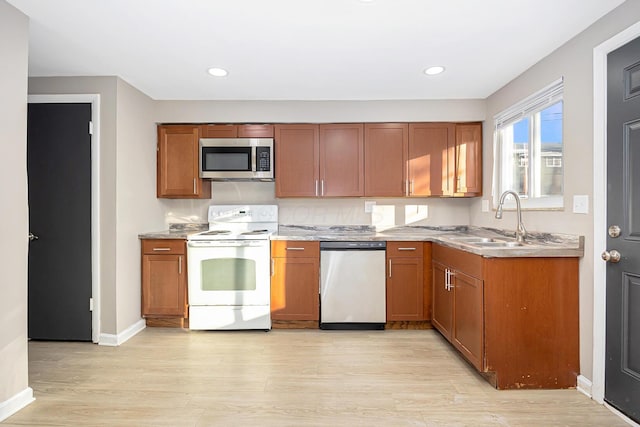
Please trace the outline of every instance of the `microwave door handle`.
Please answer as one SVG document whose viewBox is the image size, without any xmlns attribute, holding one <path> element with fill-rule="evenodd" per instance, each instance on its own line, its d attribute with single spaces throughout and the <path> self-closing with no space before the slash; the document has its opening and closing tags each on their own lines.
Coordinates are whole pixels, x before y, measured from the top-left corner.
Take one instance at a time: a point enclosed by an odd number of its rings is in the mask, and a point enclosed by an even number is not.
<svg viewBox="0 0 640 427">
<path fill-rule="evenodd" d="M 252 172 L 256 172 L 257 171 L 257 167 L 256 158 L 257 149 L 254 145 L 254 147 L 251 147 L 251 170 Z"/>
</svg>

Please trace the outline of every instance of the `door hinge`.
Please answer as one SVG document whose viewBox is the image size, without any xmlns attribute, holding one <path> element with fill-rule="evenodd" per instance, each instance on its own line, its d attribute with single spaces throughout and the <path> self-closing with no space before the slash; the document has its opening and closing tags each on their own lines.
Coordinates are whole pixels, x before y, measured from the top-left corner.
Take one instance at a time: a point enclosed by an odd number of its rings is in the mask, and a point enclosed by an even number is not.
<svg viewBox="0 0 640 427">
<path fill-rule="evenodd" d="M 89 121 L 88 125 L 89 123 L 88 130 L 90 135 L 93 135 L 93 125 L 92 121 Z"/>
<path fill-rule="evenodd" d="M 89 311 L 93 311 L 94 307 L 93 298 L 90 298 L 89 301 Z"/>
</svg>

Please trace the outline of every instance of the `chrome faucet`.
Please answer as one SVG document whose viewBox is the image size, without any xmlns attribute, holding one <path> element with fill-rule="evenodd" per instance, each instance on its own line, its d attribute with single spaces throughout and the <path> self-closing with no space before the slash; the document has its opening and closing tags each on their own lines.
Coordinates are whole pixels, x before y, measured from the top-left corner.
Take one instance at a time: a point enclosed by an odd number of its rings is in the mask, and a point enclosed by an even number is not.
<svg viewBox="0 0 640 427">
<path fill-rule="evenodd" d="M 515 191 L 507 190 L 500 195 L 499 204 L 495 216 L 496 219 L 502 219 L 503 207 L 504 201 L 507 195 L 511 194 L 514 198 L 516 202 L 517 217 L 516 238 L 517 242 L 524 243 L 527 233 L 524 225 L 522 220 L 521 203 L 519 195 Z"/>
</svg>

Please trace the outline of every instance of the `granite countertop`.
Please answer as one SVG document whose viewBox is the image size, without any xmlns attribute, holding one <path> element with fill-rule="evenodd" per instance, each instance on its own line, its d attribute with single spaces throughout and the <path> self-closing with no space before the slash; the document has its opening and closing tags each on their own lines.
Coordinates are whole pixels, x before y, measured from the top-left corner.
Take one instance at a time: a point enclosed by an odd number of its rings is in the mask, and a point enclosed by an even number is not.
<svg viewBox="0 0 640 427">
<path fill-rule="evenodd" d="M 208 230 L 208 223 L 176 223 L 174 224 L 170 224 L 168 230 L 152 232 L 147 232 L 138 234 L 138 239 L 186 239 L 188 235 Z"/>
<path fill-rule="evenodd" d="M 377 229 L 372 226 L 308 226 L 280 225 L 277 235 L 272 235 L 271 240 L 297 240 L 326 241 L 345 240 L 360 241 L 364 240 L 393 241 L 429 241 L 452 247 L 486 257 L 582 257 L 584 253 L 584 236 L 562 234 L 529 232 L 524 244 L 516 246 L 505 245 L 518 245 L 515 241 L 515 232 L 511 231 L 488 228 L 461 226 L 446 226 L 440 227 L 418 226 L 403 226 L 384 229 Z M 481 238 L 493 241 L 484 245 L 500 245 L 504 242 L 505 246 L 487 246 L 467 241 L 470 238 Z"/>
<path fill-rule="evenodd" d="M 337 241 L 430 241 L 486 257 L 582 257 L 584 253 L 584 237 L 565 234 L 529 232 L 524 244 L 516 246 L 506 246 L 515 245 L 515 231 L 465 226 L 401 226 L 382 229 L 367 225 L 335 226 L 279 225 L 278 233 L 271 236 L 271 240 Z M 187 223 L 170 224 L 168 231 L 142 233 L 137 236 L 141 239 L 185 239 L 191 234 L 207 230 L 209 224 Z M 496 243 L 479 244 L 467 241 L 471 238 L 481 238 L 491 240 Z M 504 242 L 505 246 L 491 246 L 500 242 Z"/>
</svg>

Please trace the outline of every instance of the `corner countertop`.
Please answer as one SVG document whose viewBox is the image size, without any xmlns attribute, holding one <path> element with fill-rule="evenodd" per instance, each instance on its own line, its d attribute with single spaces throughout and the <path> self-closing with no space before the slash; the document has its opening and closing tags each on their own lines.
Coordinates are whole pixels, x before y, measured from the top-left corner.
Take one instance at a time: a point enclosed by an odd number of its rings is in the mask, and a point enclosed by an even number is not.
<svg viewBox="0 0 640 427">
<path fill-rule="evenodd" d="M 493 247 L 482 247 L 459 239 L 463 237 L 478 237 L 508 242 L 514 242 L 515 233 L 511 231 L 487 228 L 464 226 L 445 226 L 441 227 L 419 226 L 405 226 L 377 229 L 372 226 L 310 226 L 280 225 L 277 235 L 271 235 L 271 240 L 293 240 L 326 241 L 346 240 L 357 241 L 369 240 L 386 241 L 428 241 L 459 249 L 485 257 L 582 257 L 584 253 L 584 236 L 550 233 L 529 232 L 524 244 L 517 246 Z"/>
</svg>

